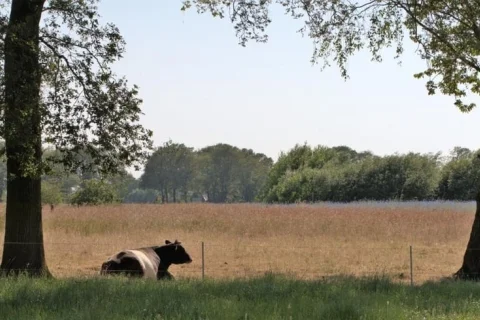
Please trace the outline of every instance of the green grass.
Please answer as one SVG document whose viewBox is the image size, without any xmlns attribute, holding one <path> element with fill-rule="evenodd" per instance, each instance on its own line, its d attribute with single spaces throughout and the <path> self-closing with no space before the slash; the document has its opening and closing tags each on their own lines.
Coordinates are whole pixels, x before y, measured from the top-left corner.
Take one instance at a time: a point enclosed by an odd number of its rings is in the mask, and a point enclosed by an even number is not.
<svg viewBox="0 0 480 320">
<path fill-rule="evenodd" d="M 18 278 L 0 279 L 0 313 L 2 319 L 105 319 L 290 319 L 446 319 L 478 319 L 480 312 L 480 286 L 474 283 L 455 282 L 429 283 L 416 287 L 392 283 L 386 279 L 366 279 L 340 278 L 318 281 L 303 281 L 268 275 L 261 278 L 248 280 L 218 281 L 179 280 L 168 282 L 148 282 L 139 280 L 115 279 L 36 279 Z"/>
</svg>

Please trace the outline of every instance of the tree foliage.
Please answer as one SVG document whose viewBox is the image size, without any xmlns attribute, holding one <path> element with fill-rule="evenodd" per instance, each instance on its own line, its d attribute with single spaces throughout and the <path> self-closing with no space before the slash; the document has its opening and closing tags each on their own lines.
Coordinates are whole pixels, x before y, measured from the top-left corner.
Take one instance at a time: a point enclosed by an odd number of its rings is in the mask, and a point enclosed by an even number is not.
<svg viewBox="0 0 480 320">
<path fill-rule="evenodd" d="M 267 174 L 273 162 L 271 159 L 260 153 L 256 153 L 248 149 L 242 149 L 226 144 L 220 143 L 199 150 L 197 154 L 197 169 L 196 184 L 197 190 L 206 194 L 208 201 L 217 203 L 226 202 L 252 202 L 263 186 L 266 180 Z"/>
<path fill-rule="evenodd" d="M 456 147 L 452 152 L 450 158 L 452 159 L 442 168 L 438 191 L 439 197 L 446 200 L 474 200 L 480 183 L 480 162 L 478 157 L 478 153 L 465 148 Z"/>
<path fill-rule="evenodd" d="M 125 197 L 124 202 L 127 203 L 155 203 L 158 196 L 158 191 L 157 191 L 153 189 L 142 189 L 138 188 L 133 190 Z"/>
<path fill-rule="evenodd" d="M 192 169 L 193 155 L 193 148 L 186 147 L 184 144 L 173 143 L 172 141 L 167 141 L 164 145 L 156 149 L 146 164 L 144 173 L 141 178 L 141 186 L 146 189 L 154 189 L 159 191 L 162 196 L 162 201 L 169 202 L 169 195 L 172 195 L 173 202 L 176 202 L 178 193 L 181 191 L 185 196 L 188 190 L 189 185 L 193 177 Z"/>
<path fill-rule="evenodd" d="M 113 203 L 119 202 L 116 191 L 113 186 L 109 183 L 105 181 L 94 179 L 84 181 L 81 188 L 73 194 L 71 199 L 71 203 L 75 205 L 97 205 Z"/>
<path fill-rule="evenodd" d="M 138 180 L 135 178 L 123 168 L 116 168 L 117 173 L 103 174 L 99 171 L 96 165 L 91 164 L 91 157 L 84 157 L 84 163 L 90 162 L 88 169 L 84 168 L 78 168 L 75 173 L 68 172 L 63 163 L 55 163 L 49 167 L 49 169 L 42 177 L 42 187 L 48 188 L 50 193 L 51 186 L 58 187 L 61 197 L 59 202 L 69 203 L 73 193 L 79 189 L 84 181 L 94 179 L 98 179 L 103 180 L 111 184 L 117 195 L 117 199 L 123 199 L 134 189 L 138 187 Z M 43 152 L 43 159 L 50 159 L 54 157 L 59 158 L 63 156 L 61 151 L 50 148 L 46 148 Z M 42 195 L 44 194 L 42 188 Z"/>
<path fill-rule="evenodd" d="M 189 178 L 181 192 L 183 197 L 178 197 L 174 200 L 190 201 L 194 197 L 200 195 L 195 201 L 200 201 L 203 195 L 207 201 L 220 203 L 231 202 L 250 202 L 261 201 L 271 203 L 285 203 L 331 201 L 336 202 L 406 200 L 456 200 L 467 201 L 475 199 L 475 195 L 480 178 L 480 161 L 477 156 L 479 151 L 472 151 L 467 148 L 455 147 L 449 155 L 443 157 L 440 152 L 433 154 L 408 153 L 378 156 L 368 151 L 357 151 L 347 146 L 311 146 L 297 144 L 287 152 L 282 152 L 275 163 L 263 154 L 221 143 L 196 150 L 170 141 L 156 151 L 149 160 L 140 181 L 140 188 L 129 194 L 127 202 L 155 202 L 152 190 L 163 196 L 163 201 L 174 201 L 172 196 L 173 192 L 171 181 L 185 177 L 181 170 L 188 170 Z M 192 154 L 187 166 L 180 166 L 172 159 L 181 159 L 174 156 L 176 150 L 188 150 Z"/>
<path fill-rule="evenodd" d="M 195 195 L 205 195 L 208 202 L 253 202 L 264 184 L 273 161 L 263 154 L 256 153 L 249 149 L 242 149 L 222 143 L 206 147 L 195 151 L 191 147 L 169 141 L 154 152 L 146 164 L 144 173 L 141 178 L 140 187 L 146 189 L 155 189 L 161 194 L 163 202 L 176 202 L 180 200 L 187 201 Z"/>
<path fill-rule="evenodd" d="M 42 187 L 41 194 L 42 204 L 47 205 L 45 204 L 56 205 L 62 202 L 63 200 L 61 189 L 59 185 L 53 182 L 49 181 L 42 181 Z"/>
<path fill-rule="evenodd" d="M 43 161 L 40 173 L 49 168 L 53 163 L 62 162 L 66 169 L 74 172 L 79 168 L 89 168 L 94 164 L 101 172 L 116 172 L 118 168 L 131 165 L 139 167 L 151 146 L 151 131 L 144 128 L 138 123 L 141 112 L 137 85 L 130 86 L 124 77 L 116 77 L 110 66 L 122 57 L 125 51 L 125 42 L 117 27 L 110 23 L 104 25 L 100 24 L 97 8 L 98 0 L 67 1 L 61 0 L 48 0 L 30 4 L 41 6 L 42 16 L 38 38 L 39 42 L 38 54 L 41 79 L 40 97 L 42 142 L 51 145 L 61 152 L 61 157 L 51 155 Z M 7 31 L 8 15 L 11 0 L 7 0 L 0 7 L 0 60 L 5 56 L 5 46 L 3 42 Z M 33 159 L 33 150 L 24 150 L 22 162 L 25 167 L 31 167 L 36 163 Z M 0 92 L 4 90 L 5 69 L 0 68 Z M 1 137 L 10 133 L 4 131 L 2 118 Z M 0 105 L 5 104 L 3 93 L 0 97 Z M 86 161 L 79 154 L 87 155 L 91 161 Z"/>
<path fill-rule="evenodd" d="M 296 202 L 335 201 L 346 202 L 364 200 L 420 200 L 443 199 L 441 176 L 445 176 L 451 166 L 455 166 L 456 158 L 449 159 L 446 165 L 441 161 L 440 154 L 422 154 L 414 153 L 390 155 L 382 157 L 374 155 L 369 152 L 358 152 L 346 146 L 329 147 L 319 146 L 312 148 L 305 144 L 294 146 L 288 153 L 282 153 L 270 171 L 263 191 L 260 198 L 264 201 L 269 202 L 292 203 Z M 463 199 L 473 199 L 466 186 L 457 195 Z"/>
<path fill-rule="evenodd" d="M 418 72 L 414 77 L 426 79 L 426 87 L 429 94 L 441 93 L 455 97 L 455 104 L 462 112 L 467 112 L 474 108 L 476 104 L 464 101 L 468 92 L 480 94 L 480 80 L 478 76 L 480 69 L 480 30 L 478 18 L 480 11 L 478 0 L 364 0 L 360 1 L 342 0 L 201 0 L 187 0 L 183 2 L 182 11 L 194 6 L 199 13 L 209 12 L 215 17 L 223 18 L 228 14 L 241 45 L 245 46 L 248 41 L 266 42 L 268 38 L 266 30 L 271 21 L 270 16 L 270 7 L 276 4 L 284 8 L 285 13 L 296 19 L 303 20 L 305 25 L 298 31 L 312 39 L 314 46 L 311 63 L 322 63 L 322 67 L 330 66 L 333 62 L 337 64 L 344 78 L 348 78 L 347 66 L 349 58 L 360 50 L 369 50 L 373 61 L 382 61 L 382 53 L 384 48 L 395 48 L 395 59 L 400 58 L 404 50 L 404 37 L 408 36 L 412 42 L 418 46 L 416 52 L 420 57 L 428 62 L 427 68 Z"/>
</svg>

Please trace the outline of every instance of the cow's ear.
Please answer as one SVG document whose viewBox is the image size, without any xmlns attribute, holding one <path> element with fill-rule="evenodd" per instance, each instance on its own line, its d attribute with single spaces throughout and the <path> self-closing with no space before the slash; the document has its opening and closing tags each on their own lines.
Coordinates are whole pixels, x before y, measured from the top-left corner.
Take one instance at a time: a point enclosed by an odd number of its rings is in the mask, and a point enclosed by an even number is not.
<svg viewBox="0 0 480 320">
<path fill-rule="evenodd" d="M 180 242 L 176 239 L 174 243 L 174 244 L 178 245 L 182 243 Z"/>
<path fill-rule="evenodd" d="M 168 240 L 165 240 L 165 244 L 167 244 L 167 245 L 172 243 Z"/>
</svg>

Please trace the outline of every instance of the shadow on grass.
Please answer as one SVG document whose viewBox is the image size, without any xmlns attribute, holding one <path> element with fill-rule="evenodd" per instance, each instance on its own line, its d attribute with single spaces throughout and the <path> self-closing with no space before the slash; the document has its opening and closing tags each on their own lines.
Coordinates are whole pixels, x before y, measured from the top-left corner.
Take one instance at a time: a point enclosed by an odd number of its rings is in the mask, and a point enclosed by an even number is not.
<svg viewBox="0 0 480 320">
<path fill-rule="evenodd" d="M 21 277 L 0 279 L 0 302 L 2 318 L 7 319 L 291 319 L 442 319 L 476 319 L 480 311 L 480 286 L 475 283 L 446 281 L 413 287 L 394 283 L 384 277 L 365 278 L 333 277 L 316 281 L 302 281 L 271 274 L 256 279 L 221 281 L 207 280 L 203 281 L 193 280 L 148 282 L 144 280 L 119 278 L 111 279 L 32 279 Z"/>
</svg>

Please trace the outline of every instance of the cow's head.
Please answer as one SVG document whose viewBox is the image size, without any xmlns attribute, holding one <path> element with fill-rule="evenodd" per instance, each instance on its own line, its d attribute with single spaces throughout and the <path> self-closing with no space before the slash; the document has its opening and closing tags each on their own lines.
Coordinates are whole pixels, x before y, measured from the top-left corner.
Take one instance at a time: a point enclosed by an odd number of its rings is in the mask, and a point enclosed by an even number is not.
<svg viewBox="0 0 480 320">
<path fill-rule="evenodd" d="M 180 242 L 176 240 L 173 242 L 166 240 L 165 245 L 153 248 L 163 263 L 170 264 L 182 264 L 191 263 L 192 259 Z"/>
</svg>

